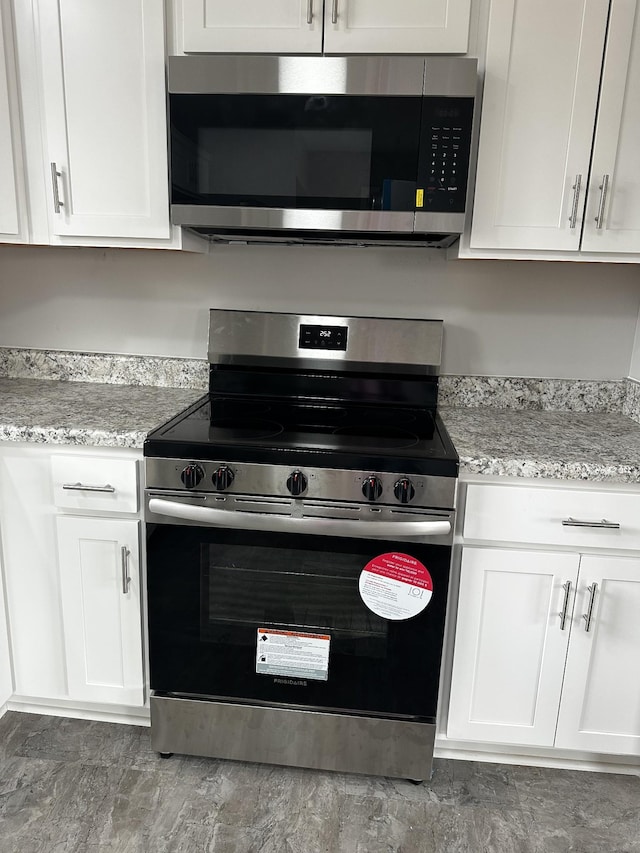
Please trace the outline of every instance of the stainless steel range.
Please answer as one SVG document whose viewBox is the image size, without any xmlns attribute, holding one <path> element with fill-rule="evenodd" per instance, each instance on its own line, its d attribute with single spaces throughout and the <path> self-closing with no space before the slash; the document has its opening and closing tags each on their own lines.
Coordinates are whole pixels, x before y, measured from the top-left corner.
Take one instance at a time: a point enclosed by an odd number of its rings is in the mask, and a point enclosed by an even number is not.
<svg viewBox="0 0 640 853">
<path fill-rule="evenodd" d="M 436 321 L 320 316 L 212 310 L 210 317 L 210 393 L 148 436 L 146 443 L 146 519 L 152 734 L 153 748 L 164 754 L 175 752 L 279 764 L 422 779 L 430 777 L 452 542 L 458 458 L 436 409 L 443 323 Z"/>
</svg>

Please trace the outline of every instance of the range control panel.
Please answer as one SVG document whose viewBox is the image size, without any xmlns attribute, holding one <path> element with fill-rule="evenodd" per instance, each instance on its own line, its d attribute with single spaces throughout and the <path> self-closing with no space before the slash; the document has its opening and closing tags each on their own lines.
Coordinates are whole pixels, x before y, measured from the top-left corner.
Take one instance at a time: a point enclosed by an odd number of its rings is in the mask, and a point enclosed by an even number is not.
<svg viewBox="0 0 640 853">
<path fill-rule="evenodd" d="M 344 326 L 328 326 L 301 324 L 299 338 L 299 349 L 305 349 L 328 350 L 337 350 L 346 351 L 347 345 L 348 327 Z"/>
<path fill-rule="evenodd" d="M 424 100 L 418 186 L 424 189 L 424 193 L 416 197 L 416 210 L 443 212 L 464 212 L 466 196 L 471 144 L 473 113 L 473 98 L 439 98 L 431 97 Z"/>
</svg>

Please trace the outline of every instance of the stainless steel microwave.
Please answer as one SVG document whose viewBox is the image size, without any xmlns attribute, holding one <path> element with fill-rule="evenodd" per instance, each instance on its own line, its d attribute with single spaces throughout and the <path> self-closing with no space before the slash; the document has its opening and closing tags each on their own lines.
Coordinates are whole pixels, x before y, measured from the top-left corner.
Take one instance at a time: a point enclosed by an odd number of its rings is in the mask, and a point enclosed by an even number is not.
<svg viewBox="0 0 640 853">
<path fill-rule="evenodd" d="M 464 228 L 478 67 L 475 59 L 442 57 L 300 57 L 207 55 L 170 57 L 168 71 L 171 160 L 171 221 L 217 240 L 312 242 L 369 244 L 450 245 Z"/>
</svg>

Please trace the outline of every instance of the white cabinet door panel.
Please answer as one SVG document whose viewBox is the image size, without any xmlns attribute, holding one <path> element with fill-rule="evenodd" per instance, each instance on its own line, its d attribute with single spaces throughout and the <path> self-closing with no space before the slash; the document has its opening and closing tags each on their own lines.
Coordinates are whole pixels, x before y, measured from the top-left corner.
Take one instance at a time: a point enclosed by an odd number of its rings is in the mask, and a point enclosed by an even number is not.
<svg viewBox="0 0 640 853">
<path fill-rule="evenodd" d="M 19 122 L 17 107 L 17 94 L 15 86 L 15 69 L 13 61 L 12 29 L 10 25 L 11 10 L 8 1 L 0 0 L 0 242 L 22 242 L 26 240 L 26 229 L 21 212 L 22 161 L 19 150 L 17 129 Z"/>
<path fill-rule="evenodd" d="M 580 566 L 579 587 L 573 619 L 556 741 L 558 747 L 613 754 L 640 755 L 640 559 L 617 557 L 582 556 Z M 584 616 L 588 614 L 592 591 L 595 596 L 589 632 Z"/>
<path fill-rule="evenodd" d="M 57 235 L 109 237 L 169 237 L 168 182 L 164 53 L 164 20 L 162 0 L 56 0 L 39 0 L 39 42 L 46 127 L 47 174 L 50 178 L 49 195 L 51 232 Z M 55 213 L 54 182 L 48 163 L 55 163 L 60 176 L 56 180 L 61 209 Z"/>
<path fill-rule="evenodd" d="M 13 687 L 10 656 L 7 627 L 5 612 L 5 599 L 1 564 L 0 566 L 0 709 L 4 705 L 13 693 Z"/>
<path fill-rule="evenodd" d="M 2 545 L 15 680 L 15 692 L 21 696 L 58 699 L 67 697 L 67 689 L 59 578 L 56 551 L 55 512 L 51 498 L 50 465 L 48 454 L 9 447 L 0 448 L 0 522 L 2 529 Z"/>
<path fill-rule="evenodd" d="M 182 0 L 182 12 L 183 48 L 185 52 L 257 53 L 322 53 L 322 0 L 206 0 Z"/>
<path fill-rule="evenodd" d="M 579 246 L 608 10 L 607 0 L 493 0 L 491 6 L 475 197 L 470 248 L 576 250 Z M 575 208 L 575 226 L 570 220 L 574 202 L 575 177 L 581 176 L 581 188 Z"/>
<path fill-rule="evenodd" d="M 467 51 L 470 13 L 470 0 L 433 0 L 427 3 L 422 0 L 338 0 L 325 0 L 325 35 L 324 48 L 326 53 L 464 53 Z"/>
<path fill-rule="evenodd" d="M 640 141 L 640 9 L 634 0 L 614 0 L 611 12 L 594 148 L 586 219 L 582 245 L 583 251 L 629 253 L 640 253 L 640 172 L 639 163 Z M 601 227 L 598 226 L 604 185 L 606 194 L 602 208 Z"/>
<path fill-rule="evenodd" d="M 57 521 L 58 545 L 69 692 L 71 699 L 142 706 L 144 699 L 143 690 L 138 522 L 129 520 L 59 517 Z M 128 552 L 123 566 L 123 548 Z"/>
<path fill-rule="evenodd" d="M 579 559 L 577 555 L 465 547 L 463 554 L 447 735 L 451 738 L 500 743 L 545 746 L 553 745 L 569 631 L 569 621 L 561 628 L 560 614 L 565 598 L 564 583 L 569 582 L 575 588 Z M 568 589 L 567 607 L 571 608 L 572 596 Z"/>
</svg>

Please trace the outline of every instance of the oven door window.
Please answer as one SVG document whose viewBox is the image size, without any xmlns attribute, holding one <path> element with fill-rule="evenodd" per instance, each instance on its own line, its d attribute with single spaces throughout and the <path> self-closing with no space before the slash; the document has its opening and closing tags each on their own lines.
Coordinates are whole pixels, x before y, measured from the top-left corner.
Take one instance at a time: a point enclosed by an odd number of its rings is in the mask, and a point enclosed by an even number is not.
<svg viewBox="0 0 640 853">
<path fill-rule="evenodd" d="M 422 99 L 418 97 L 382 97 L 282 95 L 170 95 L 171 132 L 172 200 L 174 204 L 368 211 L 415 211 Z"/>
<path fill-rule="evenodd" d="M 338 710 L 415 717 L 434 721 L 451 551 L 445 547 L 330 537 L 237 532 L 188 526 L 148 525 L 148 593 L 150 638 L 151 686 L 154 691 Z M 428 606 L 417 617 L 393 622 L 375 615 L 362 601 L 358 586 L 361 571 L 372 558 L 390 551 L 406 553 L 426 564 L 433 579 L 434 591 Z M 328 650 L 328 664 L 305 663 L 305 654 L 288 662 L 280 657 L 274 668 L 263 667 L 259 662 L 259 628 L 281 637 L 299 637 L 303 646 L 311 635 L 321 652 Z"/>
</svg>

